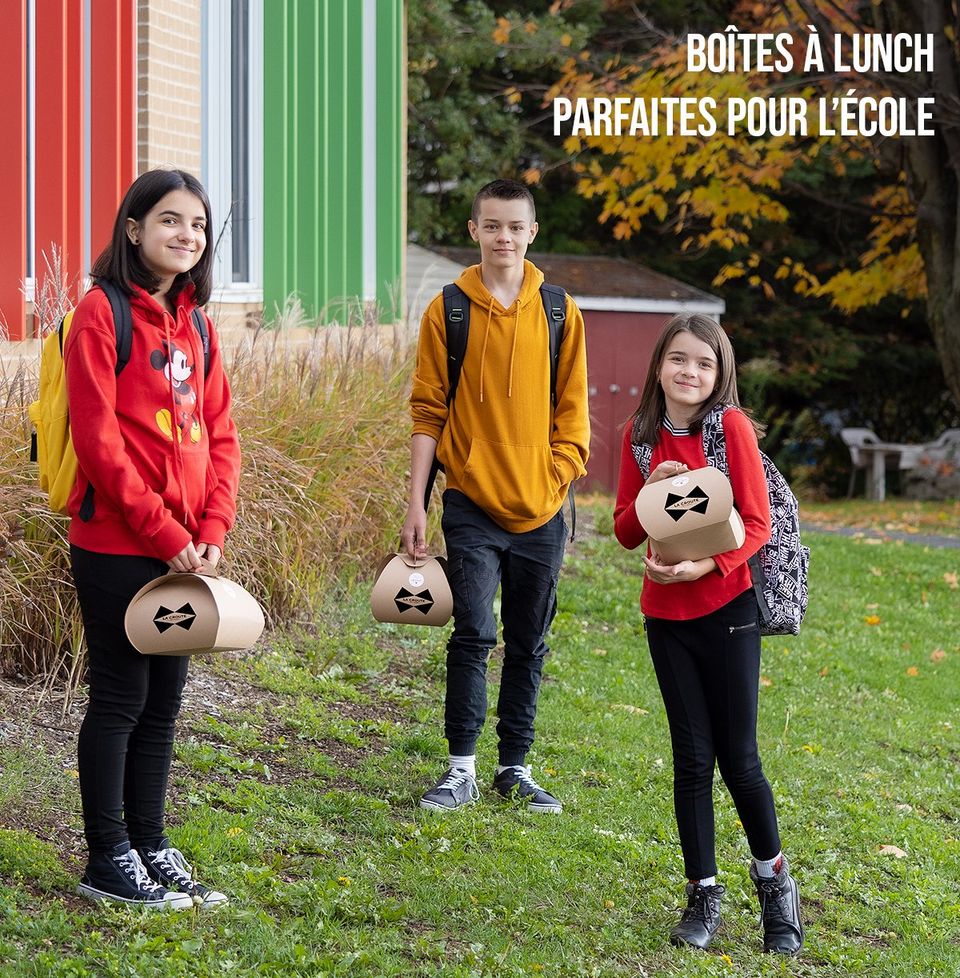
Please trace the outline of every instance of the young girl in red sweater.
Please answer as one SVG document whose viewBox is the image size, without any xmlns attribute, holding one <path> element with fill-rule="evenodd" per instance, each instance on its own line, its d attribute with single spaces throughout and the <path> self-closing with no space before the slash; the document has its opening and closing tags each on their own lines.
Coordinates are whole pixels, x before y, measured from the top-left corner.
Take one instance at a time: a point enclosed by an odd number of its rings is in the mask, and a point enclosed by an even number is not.
<svg viewBox="0 0 960 978">
<path fill-rule="evenodd" d="M 92 268 L 94 282 L 123 292 L 131 308 L 132 338 L 127 364 L 118 371 L 117 335 L 110 303 L 102 288 L 93 287 L 77 305 L 64 353 L 72 438 L 78 460 L 78 477 L 69 502 L 71 563 L 85 629 L 89 660 L 89 702 L 78 740 L 78 767 L 89 860 L 78 891 L 89 899 L 171 909 L 222 904 L 227 898 L 193 879 L 191 867 L 164 834 L 164 809 L 176 721 L 187 672 L 187 657 L 142 656 L 127 641 L 123 620 L 129 600 L 147 582 L 169 571 L 199 570 L 201 557 L 216 565 L 235 517 L 240 455 L 216 330 L 206 319 L 206 345 L 193 313 L 208 300 L 211 288 L 210 207 L 206 192 L 193 176 L 178 170 L 153 170 L 138 177 L 120 204 L 111 241 Z"/>
<path fill-rule="evenodd" d="M 650 651 L 667 714 L 673 748 L 675 809 L 687 877 L 687 906 L 670 936 L 672 944 L 706 948 L 719 925 L 723 886 L 717 884 L 712 789 L 715 763 L 732 796 L 753 855 L 749 871 L 760 897 L 765 951 L 798 954 L 803 940 L 798 890 L 782 853 L 773 796 L 761 766 L 756 739 L 760 653 L 758 610 L 747 561 L 770 537 L 770 515 L 766 481 L 756 439 L 762 429 L 739 408 L 733 349 L 721 326 L 703 315 L 681 315 L 668 322 L 653 353 L 640 404 L 624 434 L 615 518 L 616 537 L 625 548 L 634 549 L 648 540 L 633 503 L 645 482 L 635 449 L 644 444 L 652 447 L 647 481 L 654 482 L 707 465 L 700 434 L 704 417 L 720 408 L 734 499 L 747 535 L 741 548 L 699 560 L 666 565 L 655 551 L 646 554 L 641 604 Z"/>
</svg>

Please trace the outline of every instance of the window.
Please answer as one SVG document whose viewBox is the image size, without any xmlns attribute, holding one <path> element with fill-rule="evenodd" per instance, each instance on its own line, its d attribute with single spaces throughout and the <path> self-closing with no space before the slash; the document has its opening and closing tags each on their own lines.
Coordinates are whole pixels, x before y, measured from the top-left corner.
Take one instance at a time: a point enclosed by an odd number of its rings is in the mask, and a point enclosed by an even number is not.
<svg viewBox="0 0 960 978">
<path fill-rule="evenodd" d="M 220 301 L 262 302 L 262 153 L 263 5 L 255 0 L 203 0 L 203 180 L 211 199 L 214 221 L 211 238 L 217 249 L 214 266 L 215 298 Z"/>
</svg>

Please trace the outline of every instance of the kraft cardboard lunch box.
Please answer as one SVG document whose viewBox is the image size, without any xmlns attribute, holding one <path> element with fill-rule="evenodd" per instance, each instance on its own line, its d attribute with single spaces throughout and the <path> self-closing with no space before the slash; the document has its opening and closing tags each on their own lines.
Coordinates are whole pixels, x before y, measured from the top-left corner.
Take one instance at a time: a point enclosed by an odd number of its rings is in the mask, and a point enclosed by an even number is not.
<svg viewBox="0 0 960 978">
<path fill-rule="evenodd" d="M 246 649 L 254 644 L 263 632 L 265 621 L 261 606 L 243 587 L 217 574 L 207 565 L 202 572 L 190 573 L 171 572 L 150 582 L 138 591 L 127 608 L 124 624 L 128 639 L 139 652 L 146 655 L 185 655 Z"/>
<path fill-rule="evenodd" d="M 371 610 L 375 619 L 382 622 L 442 626 L 448 622 L 452 614 L 453 600 L 446 573 L 446 560 L 439 556 L 412 559 L 407 553 L 387 555 L 379 565 L 370 598 Z"/>
<path fill-rule="evenodd" d="M 745 530 L 741 517 L 734 507 L 732 489 L 726 476 L 718 468 L 708 466 L 683 472 L 674 477 L 647 484 L 640 491 L 635 502 L 636 515 L 648 535 L 652 552 L 660 555 L 664 564 L 675 564 L 682 560 L 696 560 L 739 548 L 745 540 Z"/>
</svg>

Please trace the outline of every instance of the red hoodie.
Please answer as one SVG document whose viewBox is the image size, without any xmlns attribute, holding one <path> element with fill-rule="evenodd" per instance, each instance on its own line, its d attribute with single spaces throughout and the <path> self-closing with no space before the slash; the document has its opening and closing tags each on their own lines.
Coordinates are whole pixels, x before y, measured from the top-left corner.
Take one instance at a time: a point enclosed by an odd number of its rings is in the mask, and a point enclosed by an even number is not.
<svg viewBox="0 0 960 978">
<path fill-rule="evenodd" d="M 153 556 L 166 562 L 191 542 L 222 547 L 235 518 L 240 459 L 238 437 L 230 412 L 231 398 L 216 334 L 208 319 L 211 364 L 205 378 L 202 340 L 191 317 L 195 307 L 192 285 L 179 294 L 175 318 L 140 287 L 130 298 L 133 332 L 130 360 L 118 377 L 115 373 L 117 359 L 116 334 L 109 300 L 99 288 L 90 290 L 76 308 L 64 352 L 72 439 L 79 463 L 77 481 L 67 506 L 71 519 L 69 541 L 79 547 L 101 553 Z M 93 514 L 80 511 L 89 483 L 93 485 Z"/>
<path fill-rule="evenodd" d="M 641 598 L 641 609 L 645 616 L 675 620 L 687 620 L 703 616 L 721 607 L 753 585 L 747 560 L 769 540 L 771 529 L 768 490 L 755 432 L 751 423 L 740 410 L 729 409 L 724 412 L 722 421 L 734 503 L 744 522 L 745 540 L 741 548 L 715 555 L 716 569 L 695 581 L 660 584 L 644 576 Z M 632 450 L 632 424 L 627 423 L 623 436 L 619 482 L 614 519 L 615 535 L 626 549 L 635 549 L 647 540 L 647 533 L 639 521 L 634 504 L 637 495 L 645 483 Z M 692 470 L 708 464 L 704 454 L 702 436 L 698 433 L 673 433 L 662 427 L 650 461 L 651 472 L 660 462 L 668 460 L 684 463 Z M 645 568 L 641 562 L 639 572 Z"/>
</svg>

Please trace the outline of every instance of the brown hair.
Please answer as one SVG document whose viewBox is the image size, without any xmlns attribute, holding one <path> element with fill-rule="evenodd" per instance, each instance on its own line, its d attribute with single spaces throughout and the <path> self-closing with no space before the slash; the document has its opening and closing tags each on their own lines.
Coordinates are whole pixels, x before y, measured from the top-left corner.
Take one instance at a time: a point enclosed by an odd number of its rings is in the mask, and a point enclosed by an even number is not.
<svg viewBox="0 0 960 978">
<path fill-rule="evenodd" d="M 517 181 L 508 179 L 498 179 L 487 184 L 478 191 L 473 202 L 471 216 L 474 224 L 478 223 L 481 202 L 486 199 L 517 200 L 526 200 L 531 209 L 532 223 L 536 221 L 536 213 L 534 199 L 527 186 Z"/>
<path fill-rule="evenodd" d="M 204 208 L 208 239 L 204 251 L 196 265 L 189 271 L 176 276 L 170 290 L 170 298 L 174 299 L 191 281 L 195 289 L 195 300 L 198 306 L 205 306 L 211 294 L 214 247 L 208 238 L 212 231 L 211 209 L 208 195 L 196 177 L 184 171 L 176 169 L 154 169 L 141 174 L 128 189 L 119 208 L 110 242 L 93 264 L 90 275 L 95 279 L 108 279 L 128 295 L 132 294 L 132 286 L 136 285 L 153 295 L 160 286 L 159 278 L 144 265 L 139 248 L 131 242 L 127 233 L 127 223 L 129 218 L 139 223 L 162 198 L 172 191 L 184 189 L 199 199 Z"/>
<path fill-rule="evenodd" d="M 750 416 L 750 412 L 741 408 L 737 389 L 735 356 L 731 342 L 722 328 L 716 321 L 702 314 L 677 314 L 666 324 L 652 354 L 639 406 L 632 416 L 632 443 L 656 445 L 666 410 L 666 402 L 659 375 L 671 342 L 680 332 L 688 332 L 711 348 L 717 361 L 717 376 L 714 389 L 700 406 L 690 423 L 690 430 L 695 433 L 700 431 L 704 417 L 719 404 L 739 407 L 751 421 L 759 438 L 763 433 L 763 426 Z"/>
</svg>

